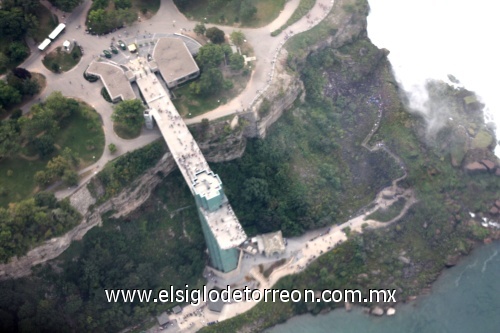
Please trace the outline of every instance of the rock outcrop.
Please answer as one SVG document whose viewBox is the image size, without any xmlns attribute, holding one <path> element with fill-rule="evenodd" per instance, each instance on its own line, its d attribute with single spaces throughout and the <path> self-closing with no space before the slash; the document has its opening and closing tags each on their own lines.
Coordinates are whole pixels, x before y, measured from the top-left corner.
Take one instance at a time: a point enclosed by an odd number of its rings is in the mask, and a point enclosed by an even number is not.
<svg viewBox="0 0 500 333">
<path fill-rule="evenodd" d="M 488 170 L 486 166 L 481 163 L 476 161 L 468 164 L 465 166 L 465 170 L 470 173 L 478 173 L 485 172 Z"/>
<path fill-rule="evenodd" d="M 384 310 L 380 307 L 379 306 L 375 306 L 375 307 L 371 309 L 370 314 L 377 316 L 382 316 L 384 314 Z"/>
</svg>

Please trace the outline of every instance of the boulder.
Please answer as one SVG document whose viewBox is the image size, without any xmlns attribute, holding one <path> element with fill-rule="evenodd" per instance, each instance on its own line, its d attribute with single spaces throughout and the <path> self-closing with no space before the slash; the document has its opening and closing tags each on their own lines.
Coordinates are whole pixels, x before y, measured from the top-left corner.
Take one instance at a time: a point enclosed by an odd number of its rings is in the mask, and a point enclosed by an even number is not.
<svg viewBox="0 0 500 333">
<path fill-rule="evenodd" d="M 465 170 L 470 173 L 476 173 L 485 172 L 488 170 L 486 166 L 478 162 L 474 162 L 470 163 L 465 166 Z"/>
<path fill-rule="evenodd" d="M 348 301 L 346 301 L 345 304 L 345 309 L 348 313 L 349 312 L 352 310 L 352 304 Z"/>
<path fill-rule="evenodd" d="M 378 306 L 374 306 L 376 307 L 372 308 L 370 313 L 373 315 L 378 316 L 382 316 L 384 314 L 384 310 L 380 307 Z"/>
<path fill-rule="evenodd" d="M 445 266 L 448 268 L 455 266 L 458 262 L 460 258 L 460 256 L 458 255 L 449 255 L 446 259 Z"/>
<path fill-rule="evenodd" d="M 497 215 L 499 213 L 499 209 L 495 206 L 493 206 L 489 211 L 490 214 L 493 215 Z"/>
<path fill-rule="evenodd" d="M 388 308 L 386 314 L 388 315 L 386 316 L 391 316 L 395 315 L 396 311 L 396 309 L 391 307 L 392 308 Z"/>
<path fill-rule="evenodd" d="M 493 161 L 489 160 L 482 160 L 481 163 L 486 166 L 489 171 L 492 172 L 495 170 L 496 166 L 496 165 Z"/>
</svg>

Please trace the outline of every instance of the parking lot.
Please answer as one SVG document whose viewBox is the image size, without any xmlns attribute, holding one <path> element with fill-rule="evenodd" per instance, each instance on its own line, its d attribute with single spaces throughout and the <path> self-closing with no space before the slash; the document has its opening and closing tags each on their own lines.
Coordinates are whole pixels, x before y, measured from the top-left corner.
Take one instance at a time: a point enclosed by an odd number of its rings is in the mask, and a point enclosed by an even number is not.
<svg viewBox="0 0 500 333">
<path fill-rule="evenodd" d="M 159 38 L 167 37 L 183 39 L 191 54 L 196 55 L 201 45 L 193 39 L 189 37 L 178 34 L 158 33 L 148 33 L 132 37 L 128 37 L 129 33 L 125 33 L 123 38 L 116 39 L 113 37 L 111 42 L 107 51 L 111 52 L 111 56 L 110 60 L 118 64 L 125 65 L 131 57 L 135 57 L 139 56 L 143 57 L 147 57 L 148 54 L 152 54 L 155 46 Z M 118 40 L 123 41 L 127 47 L 131 44 L 135 43 L 137 47 L 137 53 L 132 53 L 127 50 L 122 50 L 118 44 Z M 118 50 L 117 54 L 112 53 L 111 47 L 113 46 Z M 104 59 L 104 52 L 100 56 Z"/>
</svg>

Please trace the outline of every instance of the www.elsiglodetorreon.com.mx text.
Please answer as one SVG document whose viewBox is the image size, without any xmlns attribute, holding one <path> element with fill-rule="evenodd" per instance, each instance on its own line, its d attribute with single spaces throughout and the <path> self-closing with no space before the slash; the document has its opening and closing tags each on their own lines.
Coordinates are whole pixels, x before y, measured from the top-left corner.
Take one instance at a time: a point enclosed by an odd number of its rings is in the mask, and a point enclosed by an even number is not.
<svg viewBox="0 0 500 333">
<path fill-rule="evenodd" d="M 209 302 L 216 302 L 220 300 L 226 303 L 251 302 L 337 302 L 379 302 L 392 303 L 396 302 L 395 297 L 396 289 L 371 289 L 364 295 L 360 290 L 352 289 L 328 289 L 317 291 L 309 289 L 299 290 L 269 289 L 251 289 L 247 287 L 240 289 L 234 289 L 228 286 L 224 289 L 209 289 L 205 286 L 200 289 L 189 289 L 187 284 L 184 289 L 176 289 L 172 286 L 168 289 L 162 289 L 158 291 L 143 289 L 104 289 L 107 301 L 115 303 L 120 302 L 128 303 L 137 302 L 157 302 L 164 303 L 171 302 L 182 303 L 186 302 L 196 306 Z"/>
</svg>

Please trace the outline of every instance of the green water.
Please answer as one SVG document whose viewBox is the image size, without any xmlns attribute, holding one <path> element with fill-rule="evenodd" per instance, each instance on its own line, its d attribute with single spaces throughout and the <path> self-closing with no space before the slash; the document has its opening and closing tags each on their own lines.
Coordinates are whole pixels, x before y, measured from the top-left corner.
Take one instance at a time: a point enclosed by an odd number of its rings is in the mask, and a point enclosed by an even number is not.
<svg viewBox="0 0 500 333">
<path fill-rule="evenodd" d="M 440 278 L 433 284 L 431 294 L 420 297 L 415 301 L 409 304 L 403 304 L 397 307 L 397 314 L 393 317 L 374 317 L 366 315 L 358 308 L 349 313 L 342 310 L 333 311 L 327 314 L 314 317 L 310 315 L 296 317 L 267 331 L 269 333 L 352 333 L 356 332 L 383 333 L 401 332 L 408 333 L 445 333 L 449 332 L 458 333 L 500 333 L 500 242 L 478 248 L 457 266 L 444 272 Z"/>
</svg>

